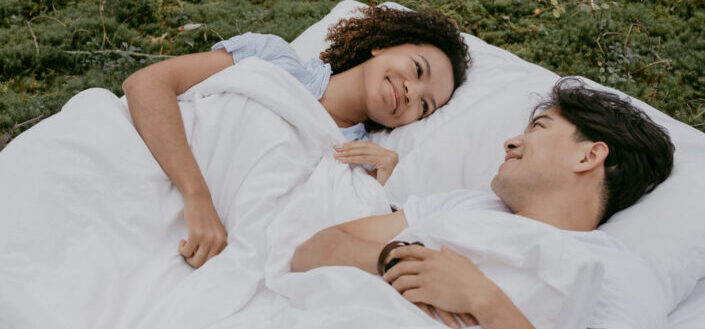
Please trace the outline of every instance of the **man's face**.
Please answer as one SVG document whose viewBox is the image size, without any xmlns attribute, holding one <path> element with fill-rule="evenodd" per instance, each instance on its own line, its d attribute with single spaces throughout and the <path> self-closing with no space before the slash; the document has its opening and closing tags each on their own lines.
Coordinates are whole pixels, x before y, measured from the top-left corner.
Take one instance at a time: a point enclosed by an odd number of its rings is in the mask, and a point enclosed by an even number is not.
<svg viewBox="0 0 705 329">
<path fill-rule="evenodd" d="M 499 167 L 498 172 L 492 181 L 491 186 L 493 190 L 512 210 L 517 211 L 516 207 L 521 205 L 529 196 L 546 191 L 555 190 L 563 184 L 569 183 L 575 163 L 581 156 L 581 143 L 576 141 L 574 135 L 576 127 L 560 115 L 554 107 L 534 116 L 522 135 L 514 137 L 506 141 L 504 145 L 506 154 L 504 163 Z"/>
</svg>

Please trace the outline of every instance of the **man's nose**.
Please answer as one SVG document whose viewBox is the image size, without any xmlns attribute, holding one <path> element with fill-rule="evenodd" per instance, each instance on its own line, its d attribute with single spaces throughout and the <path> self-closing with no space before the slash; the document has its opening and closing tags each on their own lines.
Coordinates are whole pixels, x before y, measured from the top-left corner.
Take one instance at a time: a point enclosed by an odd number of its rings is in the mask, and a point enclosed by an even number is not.
<svg viewBox="0 0 705 329">
<path fill-rule="evenodd" d="M 504 142 L 504 148 L 507 153 L 508 152 L 517 148 L 518 148 L 522 145 L 523 139 L 523 135 L 519 135 L 514 137 L 513 137 Z"/>
</svg>

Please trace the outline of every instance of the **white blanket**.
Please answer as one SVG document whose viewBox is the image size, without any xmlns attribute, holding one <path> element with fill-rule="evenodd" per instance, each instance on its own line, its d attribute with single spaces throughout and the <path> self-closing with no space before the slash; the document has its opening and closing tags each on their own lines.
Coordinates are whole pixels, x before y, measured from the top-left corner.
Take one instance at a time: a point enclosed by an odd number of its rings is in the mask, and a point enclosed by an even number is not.
<svg viewBox="0 0 705 329">
<path fill-rule="evenodd" d="M 287 273 L 294 247 L 320 229 L 347 220 L 390 211 L 383 189 L 359 167 L 352 168 L 332 160 L 332 147 L 343 142 L 342 135 L 320 104 L 293 78 L 274 65 L 252 58 L 218 73 L 179 97 L 188 141 L 209 186 L 217 210 L 229 234 L 227 249 L 197 270 L 191 269 L 176 252 L 179 239 L 186 237 L 182 199 L 134 129 L 124 101 L 101 89 L 89 89 L 71 99 L 61 112 L 17 138 L 0 155 L 0 314 L 0 327 L 27 328 L 414 328 L 442 326 L 404 299 L 378 277 L 350 267 L 326 267 L 303 273 Z M 500 263 L 520 256 L 515 253 L 533 243 L 537 256 L 522 261 L 523 266 L 503 266 L 489 277 L 501 281 L 510 296 L 519 296 L 520 306 L 530 319 L 544 319 L 565 329 L 582 320 L 575 312 L 591 306 L 595 281 L 584 279 L 597 271 L 593 261 L 558 240 L 534 232 L 520 244 L 495 244 L 492 251 Z M 446 241 L 462 247 L 462 225 L 448 231 L 427 231 L 438 239 L 451 232 Z M 543 307 L 525 308 L 533 298 L 542 298 Z M 545 267 L 549 277 L 537 277 L 535 269 Z M 562 302 L 566 306 L 558 313 L 547 309 Z M 473 258 L 473 244 L 461 251 Z M 560 280 L 553 285 L 537 285 L 547 279 Z M 519 227 L 516 234 L 528 234 Z"/>
<path fill-rule="evenodd" d="M 205 327 L 238 310 L 248 303 L 262 282 L 268 251 L 277 245 L 287 260 L 297 244 L 319 229 L 342 221 L 390 211 L 382 187 L 360 167 L 351 168 L 332 159 L 333 146 L 343 143 L 345 139 L 320 104 L 295 79 L 276 66 L 252 58 L 211 77 L 179 97 L 189 143 L 211 191 L 215 206 L 229 233 L 228 248 L 197 271 L 192 270 L 177 253 L 178 240 L 186 237 L 182 198 L 153 157 L 131 123 L 125 102 L 103 89 L 90 89 L 71 99 L 60 112 L 19 137 L 0 154 L 0 265 L 0 328 L 110 328 Z M 277 222 L 276 233 L 287 238 L 279 245 L 268 244 L 268 227 Z M 288 271 L 288 261 L 270 265 L 274 272 Z"/>
</svg>

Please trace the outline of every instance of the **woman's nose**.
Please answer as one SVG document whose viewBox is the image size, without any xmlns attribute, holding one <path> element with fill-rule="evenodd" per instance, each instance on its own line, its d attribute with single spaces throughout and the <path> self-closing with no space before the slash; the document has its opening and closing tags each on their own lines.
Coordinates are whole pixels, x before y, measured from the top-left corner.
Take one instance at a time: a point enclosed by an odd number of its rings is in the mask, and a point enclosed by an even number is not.
<svg viewBox="0 0 705 329">
<path fill-rule="evenodd" d="M 404 89 L 405 102 L 407 105 L 411 104 L 416 98 L 418 94 L 418 85 L 411 81 L 407 80 L 403 83 Z"/>
</svg>

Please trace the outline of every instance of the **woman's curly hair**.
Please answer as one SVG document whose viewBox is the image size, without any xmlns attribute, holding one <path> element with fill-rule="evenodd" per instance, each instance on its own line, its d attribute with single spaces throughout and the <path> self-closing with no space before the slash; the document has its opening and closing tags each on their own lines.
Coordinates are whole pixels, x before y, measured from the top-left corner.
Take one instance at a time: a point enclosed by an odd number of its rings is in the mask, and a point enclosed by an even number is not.
<svg viewBox="0 0 705 329">
<path fill-rule="evenodd" d="M 455 90 L 464 80 L 466 72 L 470 65 L 470 56 L 466 45 L 454 21 L 440 13 L 429 11 L 418 11 L 400 10 L 384 7 L 371 6 L 360 10 L 364 16 L 345 19 L 330 28 L 326 40 L 331 41 L 331 46 L 319 55 L 322 61 L 330 64 L 334 75 L 340 73 L 364 62 L 372 57 L 372 49 L 380 49 L 409 43 L 418 45 L 423 44 L 433 45 L 445 53 L 450 60 L 452 66 Z M 373 131 L 387 128 L 369 120 L 365 124 L 368 131 Z"/>
</svg>

